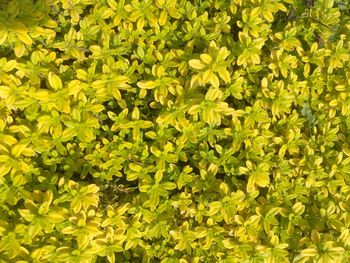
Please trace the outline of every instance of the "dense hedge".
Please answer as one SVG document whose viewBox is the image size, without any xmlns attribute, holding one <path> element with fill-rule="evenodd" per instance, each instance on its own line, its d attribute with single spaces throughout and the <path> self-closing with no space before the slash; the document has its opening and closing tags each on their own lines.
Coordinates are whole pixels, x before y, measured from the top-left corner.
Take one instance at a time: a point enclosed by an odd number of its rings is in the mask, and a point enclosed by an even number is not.
<svg viewBox="0 0 350 263">
<path fill-rule="evenodd" d="M 248 262 L 350 262 L 350 4 L 345 0 L 40 0 L 0 0 L 0 262 Z"/>
</svg>

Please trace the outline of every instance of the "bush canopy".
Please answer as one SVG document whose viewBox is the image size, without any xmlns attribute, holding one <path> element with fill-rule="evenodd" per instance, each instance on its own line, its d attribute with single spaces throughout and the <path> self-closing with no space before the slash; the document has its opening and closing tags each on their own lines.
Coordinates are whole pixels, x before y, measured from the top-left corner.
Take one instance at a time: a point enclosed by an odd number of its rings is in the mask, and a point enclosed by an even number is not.
<svg viewBox="0 0 350 263">
<path fill-rule="evenodd" d="M 314 262 L 323 263 L 350 262 L 350 3 L 344 0 L 15 0 L 0 1 L 0 262 L 73 262 L 136 262 L 187 263 L 191 262 L 254 263 Z"/>
</svg>

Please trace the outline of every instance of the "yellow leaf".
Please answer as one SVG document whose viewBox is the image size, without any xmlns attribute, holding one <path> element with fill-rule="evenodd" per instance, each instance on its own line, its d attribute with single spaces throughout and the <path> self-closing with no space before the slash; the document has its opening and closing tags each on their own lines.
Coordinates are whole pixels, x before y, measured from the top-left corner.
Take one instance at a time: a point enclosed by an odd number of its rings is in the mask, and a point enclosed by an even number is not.
<svg viewBox="0 0 350 263">
<path fill-rule="evenodd" d="M 202 81 L 205 83 L 207 83 L 210 79 L 213 73 L 214 72 L 210 69 L 208 69 L 203 73 L 202 77 Z"/>
<path fill-rule="evenodd" d="M 88 76 L 88 74 L 85 70 L 81 69 L 77 69 L 76 72 L 77 78 L 83 80 L 87 80 Z"/>
<path fill-rule="evenodd" d="M 218 73 L 221 78 L 222 79 L 226 82 L 224 83 L 229 83 L 231 81 L 229 72 L 228 72 L 226 68 L 221 68 L 218 72 Z"/>
<path fill-rule="evenodd" d="M 138 31 L 141 31 L 143 29 L 145 22 L 143 18 L 141 17 L 140 17 L 137 22 L 137 27 Z"/>
<path fill-rule="evenodd" d="M 346 155 L 349 157 L 350 157 L 350 149 L 348 148 L 343 148 L 342 150 L 345 154 Z"/>
<path fill-rule="evenodd" d="M 205 96 L 205 100 L 210 101 L 214 101 L 218 98 L 221 98 L 222 94 L 222 93 L 219 89 L 215 88 L 216 89 L 211 88 L 206 94 Z"/>
<path fill-rule="evenodd" d="M 219 201 L 213 201 L 215 202 L 211 202 L 209 205 L 209 210 L 208 215 L 211 216 L 216 214 L 217 213 L 218 213 L 222 206 L 222 203 Z"/>
<path fill-rule="evenodd" d="M 167 16 L 168 16 L 166 12 L 164 11 L 162 11 L 159 18 L 159 25 L 161 26 L 165 25 L 165 24 L 167 20 Z"/>
<path fill-rule="evenodd" d="M 0 45 L 1 45 L 7 40 L 8 32 L 9 31 L 1 30 L 0 33 Z"/>
<path fill-rule="evenodd" d="M 45 216 L 45 218 L 51 223 L 52 223 L 56 224 L 61 222 L 65 220 L 65 217 L 60 213 L 56 212 L 52 212 Z"/>
<path fill-rule="evenodd" d="M 77 24 L 79 22 L 80 18 L 80 17 L 79 13 L 75 10 L 74 9 L 70 11 L 71 20 L 72 24 Z"/>
<path fill-rule="evenodd" d="M 40 90 L 36 92 L 35 91 L 34 98 L 38 100 L 46 101 L 50 100 L 50 94 L 48 90 Z"/>
<path fill-rule="evenodd" d="M 51 71 L 48 75 L 48 80 L 51 87 L 56 90 L 62 89 L 62 82 L 60 78 L 55 74 L 52 72 Z"/>
<path fill-rule="evenodd" d="M 254 177 L 255 184 L 256 184 L 260 187 L 266 187 L 270 184 L 269 177 L 268 173 L 264 172 L 261 172 L 256 175 L 256 176 L 254 175 L 255 179 Z"/>
<path fill-rule="evenodd" d="M 152 89 L 156 87 L 156 83 L 155 85 L 154 81 L 148 81 L 144 82 L 138 82 L 137 85 L 139 88 L 146 89 Z"/>
<path fill-rule="evenodd" d="M 316 249 L 314 248 L 309 248 L 302 250 L 300 254 L 302 255 L 300 256 L 307 257 L 313 257 L 318 255 L 316 254 L 318 254 Z"/>
<path fill-rule="evenodd" d="M 122 99 L 121 94 L 118 88 L 114 87 L 113 86 L 112 93 L 113 97 L 117 100 L 121 100 Z"/>
<path fill-rule="evenodd" d="M 158 23 L 158 19 L 151 13 L 149 13 L 147 18 L 148 20 L 148 22 L 150 26 L 155 28 L 159 28 Z"/>
<path fill-rule="evenodd" d="M 130 169 L 135 172 L 139 172 L 138 173 L 142 171 L 142 166 L 139 165 L 134 163 L 130 163 L 129 166 Z"/>
<path fill-rule="evenodd" d="M 310 72 L 310 65 L 311 64 L 307 63 L 304 65 L 304 69 L 303 73 L 305 78 L 307 78 L 309 76 Z"/>
<path fill-rule="evenodd" d="M 11 88 L 7 86 L 0 86 L 0 98 L 2 98 L 6 99 L 9 95 L 11 92 Z"/>
<path fill-rule="evenodd" d="M 190 85 L 191 89 L 193 89 L 197 87 L 202 83 L 199 75 L 195 75 L 191 78 Z"/>
<path fill-rule="evenodd" d="M 158 170 L 155 175 L 155 183 L 158 183 L 162 180 L 163 176 L 163 171 L 162 170 Z"/>
<path fill-rule="evenodd" d="M 156 3 L 159 8 L 162 8 L 163 4 L 164 6 L 165 0 L 156 0 Z"/>
<path fill-rule="evenodd" d="M 126 177 L 127 181 L 131 181 L 136 180 L 139 176 L 139 174 L 135 172 L 133 173 L 126 174 L 128 175 Z"/>
<path fill-rule="evenodd" d="M 24 44 L 21 42 L 17 41 L 15 44 L 14 50 L 16 57 L 20 58 L 21 57 L 24 55 L 26 49 L 25 48 Z"/>
<path fill-rule="evenodd" d="M 70 81 L 67 86 L 68 86 L 68 94 L 71 95 L 75 95 L 80 92 L 81 88 L 81 84 L 80 81 L 75 79 L 75 80 Z"/>
<path fill-rule="evenodd" d="M 5 175 L 9 172 L 10 172 L 10 171 L 12 167 L 6 163 L 2 163 L 1 165 L 0 163 L 0 178 Z"/>
<path fill-rule="evenodd" d="M 78 230 L 78 229 L 72 226 L 69 226 L 64 228 L 60 231 L 64 234 L 69 234 L 67 235 L 73 234 L 79 231 Z"/>
<path fill-rule="evenodd" d="M 27 148 L 23 150 L 22 155 L 27 156 L 25 157 L 30 157 L 35 156 L 35 152 L 34 150 L 30 148 Z"/>
<path fill-rule="evenodd" d="M 195 59 L 193 59 L 189 61 L 189 65 L 193 68 L 197 70 L 200 70 L 205 68 L 205 64 L 203 64 L 201 60 Z"/>
<path fill-rule="evenodd" d="M 1 163 L 5 163 L 11 158 L 7 155 L 0 155 L 0 161 Z"/>
<path fill-rule="evenodd" d="M 279 8 L 278 9 L 284 12 L 287 12 L 289 10 L 281 3 L 274 3 L 275 6 Z M 287 2 L 289 1 L 284 1 Z"/>
<path fill-rule="evenodd" d="M 271 12 L 267 10 L 263 11 L 265 12 L 262 12 L 264 18 L 269 22 L 273 22 L 274 18 L 272 12 Z"/>
<path fill-rule="evenodd" d="M 108 5 L 113 9 L 111 10 L 116 10 L 118 6 L 117 7 L 117 3 L 113 0 L 107 0 Z"/>
<path fill-rule="evenodd" d="M 218 166 L 215 164 L 211 163 L 208 168 L 208 174 L 213 175 L 211 176 L 215 176 L 217 174 L 218 170 Z"/>
<path fill-rule="evenodd" d="M 101 189 L 95 184 L 90 184 L 87 186 L 82 188 L 81 192 L 86 191 L 86 193 L 90 193 L 94 194 L 99 193 L 97 192 Z"/>
<path fill-rule="evenodd" d="M 294 213 L 299 214 L 297 215 L 302 215 L 305 210 L 305 206 L 300 202 L 298 202 L 294 204 L 292 208 Z"/>
<path fill-rule="evenodd" d="M 287 149 L 287 145 L 282 145 L 282 146 L 279 151 L 278 155 L 282 160 L 284 156 Z"/>
<path fill-rule="evenodd" d="M 227 238 L 222 240 L 223 244 L 226 249 L 232 249 L 236 247 L 236 246 L 232 240 L 231 242 L 231 240 Z"/>
<path fill-rule="evenodd" d="M 209 80 L 212 85 L 216 88 L 218 88 L 220 84 L 219 85 L 219 80 L 217 76 L 215 75 L 217 74 L 212 74 Z"/>
<path fill-rule="evenodd" d="M 71 127 L 66 128 L 62 133 L 61 138 L 62 143 L 63 142 L 68 141 L 73 138 L 73 137 L 77 135 L 77 133 L 75 129 Z"/>
<path fill-rule="evenodd" d="M 266 77 L 264 77 L 261 81 L 261 85 L 263 88 L 267 88 L 268 86 L 268 81 Z"/>
<path fill-rule="evenodd" d="M 330 101 L 329 105 L 332 107 L 336 107 L 334 106 L 338 105 L 338 101 L 339 100 L 335 99 L 331 101 Z"/>
<path fill-rule="evenodd" d="M 190 107 L 188 111 L 189 112 L 187 113 L 192 115 L 197 113 L 200 112 L 200 105 L 194 105 Z"/>
<path fill-rule="evenodd" d="M 212 61 L 212 59 L 210 55 L 206 54 L 201 54 L 200 57 L 202 61 L 206 64 L 210 64 Z"/>
<path fill-rule="evenodd" d="M 229 56 L 231 52 L 227 50 L 227 48 L 225 47 L 224 47 L 220 48 L 220 49 L 217 56 L 217 61 L 223 61 Z"/>
<path fill-rule="evenodd" d="M 258 54 L 251 54 L 250 57 L 253 63 L 255 64 L 259 64 L 260 62 L 260 58 Z"/>
<path fill-rule="evenodd" d="M 31 38 L 30 38 L 28 34 L 24 33 L 17 33 L 17 36 L 19 40 L 25 44 L 30 45 L 33 43 Z"/>
<path fill-rule="evenodd" d="M 11 153 L 15 158 L 16 156 L 16 158 L 20 156 L 22 152 L 26 149 L 26 146 L 22 144 L 18 144 L 14 145 L 11 149 Z"/>
<path fill-rule="evenodd" d="M 245 54 L 244 53 L 240 55 L 237 60 L 237 65 L 239 66 L 247 63 L 247 58 Z"/>
</svg>

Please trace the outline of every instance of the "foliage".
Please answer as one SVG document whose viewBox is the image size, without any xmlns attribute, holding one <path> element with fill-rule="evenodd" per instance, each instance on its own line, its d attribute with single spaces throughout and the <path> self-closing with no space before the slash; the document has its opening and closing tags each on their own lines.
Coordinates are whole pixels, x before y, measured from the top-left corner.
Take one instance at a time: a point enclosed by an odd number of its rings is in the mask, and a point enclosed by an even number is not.
<svg viewBox="0 0 350 263">
<path fill-rule="evenodd" d="M 332 0 L 193 0 L 10 0 L 0 2 L 0 262 L 277 262 L 350 262 L 350 41 L 350 22 L 348 1 Z"/>
</svg>

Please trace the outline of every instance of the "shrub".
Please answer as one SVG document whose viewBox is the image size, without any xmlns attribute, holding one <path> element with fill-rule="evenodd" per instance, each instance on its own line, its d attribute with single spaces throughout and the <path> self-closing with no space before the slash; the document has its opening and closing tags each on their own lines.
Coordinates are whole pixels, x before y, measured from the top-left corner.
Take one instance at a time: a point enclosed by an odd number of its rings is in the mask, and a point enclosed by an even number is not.
<svg viewBox="0 0 350 263">
<path fill-rule="evenodd" d="M 102 0 L 9 0 L 0 3 L 0 262 L 130 262 L 350 262 L 350 168 L 350 23 L 348 2 L 337 0 Z"/>
</svg>

